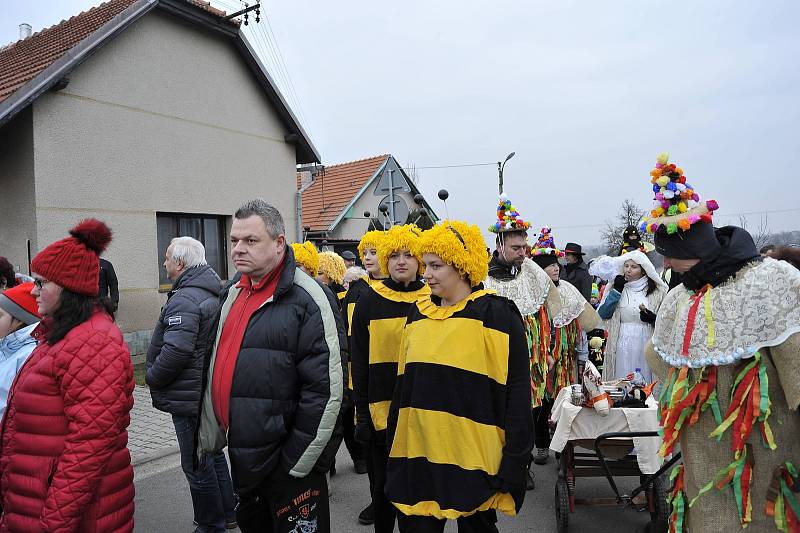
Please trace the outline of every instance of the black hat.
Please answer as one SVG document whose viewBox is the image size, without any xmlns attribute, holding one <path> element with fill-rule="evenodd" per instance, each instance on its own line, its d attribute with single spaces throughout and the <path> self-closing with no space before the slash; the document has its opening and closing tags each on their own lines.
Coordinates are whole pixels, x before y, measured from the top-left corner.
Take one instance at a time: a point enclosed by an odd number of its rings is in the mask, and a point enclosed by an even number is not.
<svg viewBox="0 0 800 533">
<path fill-rule="evenodd" d="M 706 259 L 717 255 L 720 248 L 720 244 L 715 234 L 715 229 L 711 223 L 701 223 L 692 225 L 688 230 L 673 233 L 659 232 L 655 233 L 654 238 L 656 251 L 666 257 L 676 259 Z"/>
<path fill-rule="evenodd" d="M 537 265 L 543 269 L 553 264 L 558 263 L 558 257 L 554 254 L 541 254 L 539 255 L 535 255 L 531 258 Z"/>
<path fill-rule="evenodd" d="M 348 260 L 354 261 L 356 260 L 356 256 L 353 252 L 349 250 L 346 250 L 340 254 L 343 259 Z"/>
<path fill-rule="evenodd" d="M 562 251 L 566 254 L 585 255 L 582 251 L 581 245 L 573 243 L 568 243 Z"/>
</svg>

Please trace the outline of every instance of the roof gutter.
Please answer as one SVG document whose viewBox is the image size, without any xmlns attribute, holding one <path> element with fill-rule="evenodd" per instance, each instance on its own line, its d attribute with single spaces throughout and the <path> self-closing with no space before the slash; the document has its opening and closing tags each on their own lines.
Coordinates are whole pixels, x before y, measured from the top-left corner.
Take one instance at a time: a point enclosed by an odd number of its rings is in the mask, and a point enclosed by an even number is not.
<svg viewBox="0 0 800 533">
<path fill-rule="evenodd" d="M 34 101 L 42 94 L 58 83 L 77 66 L 87 59 L 107 42 L 135 22 L 141 17 L 157 6 L 159 0 L 139 0 L 108 21 L 101 27 L 71 49 L 6 99 L 0 105 L 0 126 L 5 124 Z"/>
</svg>

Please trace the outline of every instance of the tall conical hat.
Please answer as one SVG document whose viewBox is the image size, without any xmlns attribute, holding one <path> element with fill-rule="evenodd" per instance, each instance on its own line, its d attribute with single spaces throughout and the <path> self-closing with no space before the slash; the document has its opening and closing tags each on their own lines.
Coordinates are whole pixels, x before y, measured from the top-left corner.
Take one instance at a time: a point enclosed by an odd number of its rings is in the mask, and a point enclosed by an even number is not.
<svg viewBox="0 0 800 533">
<path fill-rule="evenodd" d="M 712 212 L 719 208 L 715 200 L 701 201 L 699 194 L 687 181 L 682 169 L 669 162 L 669 155 L 666 151 L 657 156 L 657 162 L 655 168 L 650 171 L 652 187 L 654 194 L 654 205 L 649 218 L 645 218 L 639 226 L 640 230 L 655 234 L 668 235 L 674 234 L 680 231 L 688 231 L 694 224 L 703 223 L 712 224 Z"/>
<path fill-rule="evenodd" d="M 507 232 L 518 231 L 526 231 L 530 228 L 530 224 L 523 219 L 506 194 L 504 193 L 499 196 L 499 201 L 496 212 L 497 221 L 488 228 L 490 232 L 499 234 Z"/>
</svg>

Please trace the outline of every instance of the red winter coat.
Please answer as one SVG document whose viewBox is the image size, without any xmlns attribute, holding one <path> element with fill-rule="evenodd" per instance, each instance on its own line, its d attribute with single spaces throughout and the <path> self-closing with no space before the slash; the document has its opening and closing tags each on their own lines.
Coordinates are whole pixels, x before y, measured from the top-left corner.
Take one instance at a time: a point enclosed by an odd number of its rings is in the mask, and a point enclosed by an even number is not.
<svg viewBox="0 0 800 533">
<path fill-rule="evenodd" d="M 10 392 L 0 440 L 0 499 L 3 510 L 0 526 L 1 532 L 117 532 L 133 530 L 134 498 L 133 473 L 127 442 L 134 385 L 131 357 L 120 331 L 105 312 L 96 312 L 90 319 L 72 329 L 66 337 L 52 346 L 42 343 L 37 347 L 21 370 Z"/>
</svg>

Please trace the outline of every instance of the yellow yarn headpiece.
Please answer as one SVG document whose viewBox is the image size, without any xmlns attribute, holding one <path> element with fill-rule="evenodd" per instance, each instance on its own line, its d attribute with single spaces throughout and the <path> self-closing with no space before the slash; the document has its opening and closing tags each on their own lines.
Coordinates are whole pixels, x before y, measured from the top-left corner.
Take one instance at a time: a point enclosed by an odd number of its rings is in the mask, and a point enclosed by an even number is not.
<svg viewBox="0 0 800 533">
<path fill-rule="evenodd" d="M 319 267 L 318 272 L 325 274 L 333 282 L 341 285 L 347 268 L 344 261 L 338 254 L 329 251 L 319 252 Z"/>
<path fill-rule="evenodd" d="M 318 251 L 312 242 L 308 241 L 301 243 L 292 243 L 291 246 L 293 250 L 296 263 L 301 266 L 305 267 L 312 276 L 316 276 L 319 269 L 319 263 L 320 263 Z"/>
<path fill-rule="evenodd" d="M 383 274 L 388 276 L 388 259 L 391 254 L 400 250 L 409 250 L 419 263 L 419 273 L 421 274 L 423 270 L 421 257 L 416 251 L 422 230 L 413 224 L 393 226 L 384 234 L 378 244 L 378 260 Z"/>
<path fill-rule="evenodd" d="M 476 286 L 484 281 L 488 274 L 488 267 L 489 257 L 484 239 L 479 228 L 475 225 L 460 221 L 445 221 L 424 232 L 421 237 L 417 248 L 420 256 L 426 253 L 436 254 L 446 263 L 452 266 L 462 275 L 467 277 L 471 287 Z"/>
<path fill-rule="evenodd" d="M 384 231 L 374 230 L 365 233 L 361 239 L 358 246 L 358 251 L 361 261 L 364 262 L 365 250 L 368 248 L 372 248 L 377 249 L 384 235 Z"/>
</svg>

